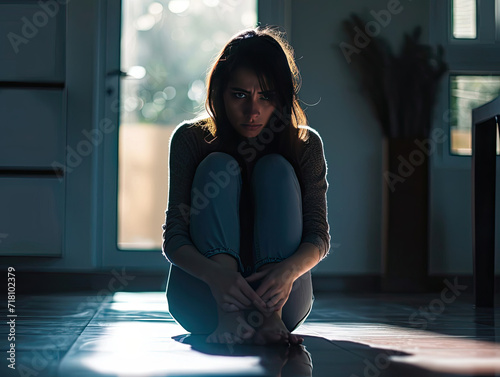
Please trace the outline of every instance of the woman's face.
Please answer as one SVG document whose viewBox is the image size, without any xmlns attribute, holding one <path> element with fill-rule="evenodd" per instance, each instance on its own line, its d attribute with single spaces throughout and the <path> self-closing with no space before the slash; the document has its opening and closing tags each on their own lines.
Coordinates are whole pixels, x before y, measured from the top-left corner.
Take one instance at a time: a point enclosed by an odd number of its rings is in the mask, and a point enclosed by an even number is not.
<svg viewBox="0 0 500 377">
<path fill-rule="evenodd" d="M 274 91 L 269 91 L 265 92 L 261 87 L 257 75 L 252 71 L 245 68 L 239 68 L 234 73 L 228 83 L 223 95 L 225 108 L 228 120 L 234 129 L 242 136 L 249 138 L 258 136 L 269 120 L 275 109 L 274 100 Z"/>
</svg>

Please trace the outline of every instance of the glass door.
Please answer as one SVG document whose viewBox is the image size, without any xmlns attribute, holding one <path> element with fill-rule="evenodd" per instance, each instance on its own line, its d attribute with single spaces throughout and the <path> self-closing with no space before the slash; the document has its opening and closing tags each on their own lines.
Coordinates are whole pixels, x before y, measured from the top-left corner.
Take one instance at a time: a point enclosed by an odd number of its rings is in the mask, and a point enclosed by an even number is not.
<svg viewBox="0 0 500 377">
<path fill-rule="evenodd" d="M 117 132 L 107 134 L 103 163 L 104 167 L 103 234 L 103 266 L 111 265 L 143 267 L 161 266 L 162 225 L 165 221 L 168 187 L 168 156 L 170 136 L 177 125 L 183 121 L 197 117 L 204 112 L 205 86 L 205 75 L 212 60 L 233 34 L 245 28 L 254 27 L 257 21 L 257 0 L 121 0 L 111 0 L 108 5 L 107 16 L 106 117 L 117 124 Z"/>
</svg>

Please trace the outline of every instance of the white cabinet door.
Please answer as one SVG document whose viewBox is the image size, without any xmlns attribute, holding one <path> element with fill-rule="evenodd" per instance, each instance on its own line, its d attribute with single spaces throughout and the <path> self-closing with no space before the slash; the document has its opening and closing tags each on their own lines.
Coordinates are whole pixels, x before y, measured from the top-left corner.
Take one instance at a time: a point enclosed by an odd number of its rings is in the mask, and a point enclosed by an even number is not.
<svg viewBox="0 0 500 377">
<path fill-rule="evenodd" d="M 64 59 L 65 23 L 66 6 L 57 1 L 46 2 L 22 1 L 17 1 L 12 4 L 0 4 L 0 64 L 0 81 L 19 82 L 60 82 L 64 81 L 65 73 Z"/>
<path fill-rule="evenodd" d="M 0 256 L 62 256 L 64 213 L 64 183 L 55 178 L 36 178 L 0 177 Z"/>
<path fill-rule="evenodd" d="M 4 167 L 39 168 L 49 168 L 54 165 L 64 165 L 65 155 L 66 136 L 64 118 L 63 89 L 17 88 L 0 88 L 0 99 L 1 129 L 2 135 L 0 139 L 0 166 Z"/>
</svg>

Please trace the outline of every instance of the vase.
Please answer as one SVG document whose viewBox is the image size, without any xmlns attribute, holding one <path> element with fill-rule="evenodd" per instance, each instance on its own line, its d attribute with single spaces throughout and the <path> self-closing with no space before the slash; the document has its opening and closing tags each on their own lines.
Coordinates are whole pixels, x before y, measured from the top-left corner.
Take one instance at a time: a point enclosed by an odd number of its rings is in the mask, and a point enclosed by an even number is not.
<svg viewBox="0 0 500 377">
<path fill-rule="evenodd" d="M 385 138 L 383 144 L 383 177 L 382 254 L 382 290 L 388 292 L 426 292 L 428 280 L 429 190 L 429 152 L 426 148 L 426 142 L 424 138 Z"/>
</svg>

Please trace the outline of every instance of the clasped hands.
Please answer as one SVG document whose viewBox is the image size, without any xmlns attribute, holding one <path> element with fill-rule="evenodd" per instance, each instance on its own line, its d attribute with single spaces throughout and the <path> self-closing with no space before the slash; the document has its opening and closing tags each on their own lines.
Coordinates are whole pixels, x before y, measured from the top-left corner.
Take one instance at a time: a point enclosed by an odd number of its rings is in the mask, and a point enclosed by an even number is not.
<svg viewBox="0 0 500 377">
<path fill-rule="evenodd" d="M 250 309 L 253 305 L 262 312 L 270 313 L 275 311 L 279 311 L 285 304 L 290 294 L 295 278 L 284 262 L 266 264 L 258 271 L 245 278 L 238 272 L 221 266 L 215 273 L 210 285 L 211 290 L 217 303 L 222 310 L 228 312 L 232 312 Z M 255 291 L 248 283 L 259 282 L 257 289 Z"/>
</svg>

